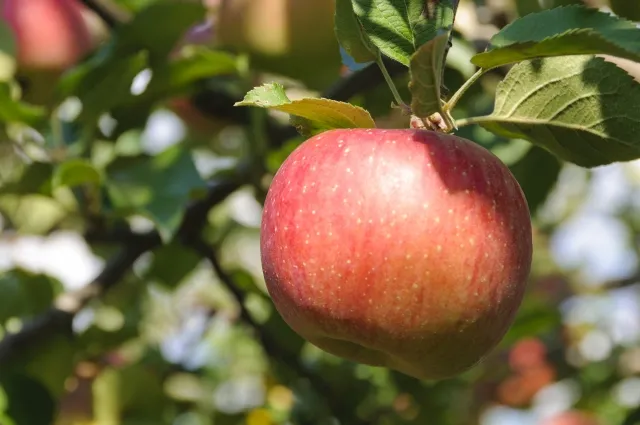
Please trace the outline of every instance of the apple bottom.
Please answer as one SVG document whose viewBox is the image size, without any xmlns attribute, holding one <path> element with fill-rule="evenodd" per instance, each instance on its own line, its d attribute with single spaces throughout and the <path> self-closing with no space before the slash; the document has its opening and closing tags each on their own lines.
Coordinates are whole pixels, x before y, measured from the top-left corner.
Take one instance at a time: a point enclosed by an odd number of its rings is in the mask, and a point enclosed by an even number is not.
<svg viewBox="0 0 640 425">
<path fill-rule="evenodd" d="M 432 323 L 431 330 L 411 333 L 400 330 L 390 330 L 380 326 L 364 325 L 348 318 L 327 317 L 326 312 L 314 312 L 312 308 L 307 309 L 301 308 L 295 312 L 288 309 L 282 309 L 281 313 L 284 320 L 293 330 L 315 346 L 329 353 L 348 360 L 376 367 L 387 367 L 424 381 L 440 380 L 453 377 L 470 369 L 481 362 L 499 343 L 508 330 L 523 296 L 519 298 L 503 304 L 505 308 L 491 317 L 471 323 L 459 323 L 453 326 L 459 329 L 458 334 L 451 335 L 452 323 Z M 301 305 L 300 300 L 284 299 L 286 295 L 276 289 L 273 293 L 273 301 L 278 305 Z M 487 354 L 478 357 L 478 348 Z M 486 333 L 487 328 L 493 329 L 494 333 Z M 439 334 L 437 328 L 446 330 Z M 324 328 L 326 332 L 317 331 Z"/>
</svg>

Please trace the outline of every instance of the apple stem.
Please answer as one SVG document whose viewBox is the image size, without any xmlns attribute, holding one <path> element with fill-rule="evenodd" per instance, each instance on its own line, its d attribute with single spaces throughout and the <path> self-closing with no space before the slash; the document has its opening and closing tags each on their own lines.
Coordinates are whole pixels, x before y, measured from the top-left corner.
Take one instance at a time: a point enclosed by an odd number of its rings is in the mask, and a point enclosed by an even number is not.
<svg viewBox="0 0 640 425">
<path fill-rule="evenodd" d="M 400 95 L 394 83 L 392 78 L 388 72 L 383 62 L 380 52 L 377 56 L 376 62 L 386 82 L 389 87 L 398 106 L 403 107 L 408 107 Z"/>
<path fill-rule="evenodd" d="M 489 116 L 481 116 L 479 117 L 471 117 L 467 118 L 459 119 L 455 121 L 455 125 L 458 127 L 462 127 L 476 124 L 480 124 L 483 122 L 489 122 L 493 119 Z"/>
<path fill-rule="evenodd" d="M 444 111 L 447 112 L 451 111 L 469 88 L 483 75 L 491 68 L 480 68 L 476 73 L 471 76 L 458 90 L 443 107 Z"/>
</svg>

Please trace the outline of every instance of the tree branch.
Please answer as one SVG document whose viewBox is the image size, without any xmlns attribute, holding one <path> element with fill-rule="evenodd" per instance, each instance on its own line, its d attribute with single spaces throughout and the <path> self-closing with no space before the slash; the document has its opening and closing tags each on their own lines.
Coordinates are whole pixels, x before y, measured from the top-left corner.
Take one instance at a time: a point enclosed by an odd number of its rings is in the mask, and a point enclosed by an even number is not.
<svg viewBox="0 0 640 425">
<path fill-rule="evenodd" d="M 254 329 L 257 336 L 269 358 L 272 362 L 276 360 L 293 370 L 297 376 L 307 379 L 320 396 L 324 396 L 325 400 L 333 415 L 351 425 L 364 425 L 368 423 L 357 417 L 352 406 L 343 404 L 340 398 L 330 396 L 334 391 L 329 383 L 321 376 L 305 367 L 300 361 L 298 354 L 290 351 L 278 344 L 264 327 L 255 321 L 245 306 L 246 295 L 236 284 L 233 279 L 224 269 L 220 263 L 215 249 L 210 246 L 199 236 L 195 239 L 182 241 L 185 245 L 191 248 L 209 262 L 220 280 L 233 295 L 240 308 L 240 317 Z"/>
<path fill-rule="evenodd" d="M 138 258 L 144 253 L 157 247 L 162 243 L 159 234 L 154 231 L 143 234 L 137 234 L 120 230 L 122 248 L 115 256 L 110 259 L 96 279 L 81 289 L 63 294 L 55 300 L 55 304 L 46 312 L 32 320 L 25 323 L 20 331 L 6 335 L 0 341 L 0 368 L 25 350 L 46 342 L 47 336 L 63 333 L 71 334 L 71 327 L 74 316 L 85 307 L 94 299 L 99 297 L 120 281 Z M 200 233 L 206 222 L 208 213 L 211 208 L 221 202 L 242 185 L 242 172 L 239 177 L 230 179 L 219 179 L 211 182 L 206 196 L 188 206 L 178 232 L 178 237 L 192 238 Z"/>
<path fill-rule="evenodd" d="M 118 6 L 109 0 L 81 0 L 84 5 L 102 19 L 109 28 L 113 28 L 120 24 L 129 20 L 130 16 Z"/>
</svg>

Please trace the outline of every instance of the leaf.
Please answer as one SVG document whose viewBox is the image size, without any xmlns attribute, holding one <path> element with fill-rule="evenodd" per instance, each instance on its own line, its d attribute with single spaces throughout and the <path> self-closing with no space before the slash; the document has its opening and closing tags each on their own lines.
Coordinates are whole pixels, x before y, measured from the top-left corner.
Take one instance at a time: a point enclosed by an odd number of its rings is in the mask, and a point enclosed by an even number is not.
<svg viewBox="0 0 640 425">
<path fill-rule="evenodd" d="M 575 5 L 558 8 L 528 15 L 514 21 L 492 37 L 487 51 L 476 55 L 471 59 L 475 65 L 485 68 L 490 68 L 534 58 L 572 55 L 605 54 L 640 61 L 640 30 L 631 22 L 597 10 Z"/>
<path fill-rule="evenodd" d="M 546 9 L 550 9 L 556 7 L 569 5 L 574 4 L 584 4 L 582 0 L 538 0 L 534 1 L 530 0 L 515 0 L 516 9 L 519 15 L 522 16 L 532 13 L 539 12 Z"/>
<path fill-rule="evenodd" d="M 180 244 L 173 243 L 160 247 L 153 252 L 153 260 L 149 269 L 144 279 L 157 282 L 168 288 L 172 289 L 178 286 L 186 276 L 190 274 L 201 261 L 201 257 L 191 250 L 186 248 Z"/>
<path fill-rule="evenodd" d="M 114 208 L 124 214 L 142 214 L 150 218 L 157 226 L 159 233 L 165 241 L 171 239 L 181 222 L 184 208 L 187 202 L 206 188 L 205 183 L 197 171 L 191 154 L 180 146 L 174 146 L 153 157 L 144 156 L 135 158 L 120 158 L 108 166 L 106 182 L 107 191 Z"/>
<path fill-rule="evenodd" d="M 410 75 L 411 79 L 409 85 L 412 97 L 411 104 L 411 109 L 413 114 L 419 117 L 428 117 L 437 112 L 443 114 L 440 89 L 442 82 L 442 69 L 444 65 L 443 60 L 449 38 L 449 32 L 447 31 L 440 34 L 430 41 L 421 46 L 417 52 L 412 56 L 410 64 Z"/>
<path fill-rule="evenodd" d="M 137 95 L 129 93 L 116 105 L 112 115 L 118 122 L 116 133 L 118 135 L 132 129 L 142 127 L 157 102 L 175 95 L 185 92 L 196 83 L 205 79 L 221 75 L 229 75 L 234 74 L 238 71 L 236 58 L 225 52 L 215 51 L 205 48 L 190 46 L 184 49 L 186 56 L 171 62 L 166 66 L 158 68 L 154 71 L 150 81 L 144 92 Z"/>
<path fill-rule="evenodd" d="M 361 63 L 371 62 L 376 60 L 378 50 L 364 32 L 360 23 L 354 12 L 351 0 L 336 0 L 335 25 L 335 30 L 336 36 L 340 44 L 344 49 L 356 62 Z"/>
<path fill-rule="evenodd" d="M 560 161 L 544 149 L 532 145 L 527 154 L 510 167 L 512 172 L 518 181 L 526 197 L 530 212 L 533 215 L 546 200 L 550 192 L 554 188 L 560 173 L 562 165 Z"/>
<path fill-rule="evenodd" d="M 131 87 L 134 78 L 144 70 L 149 69 L 154 73 L 162 74 L 164 68 L 171 66 L 168 56 L 187 30 L 205 17 L 205 9 L 201 4 L 180 2 L 157 2 L 137 13 L 131 21 L 116 28 L 109 42 L 95 55 L 89 60 L 68 72 L 60 83 L 60 94 L 65 97 L 76 96 L 83 102 L 83 109 L 80 118 L 84 123 L 93 124 L 100 114 L 124 103 L 129 102 L 132 96 Z M 158 32 L 158 23 L 162 23 L 162 30 Z"/>
<path fill-rule="evenodd" d="M 65 386 L 65 382 L 73 373 L 75 362 L 76 348 L 70 335 L 66 335 L 63 333 L 54 333 L 47 336 L 41 340 L 37 346 L 23 354 L 16 366 L 45 386 L 50 393 L 55 398 L 61 397 L 66 393 Z"/>
<path fill-rule="evenodd" d="M 640 21 L 640 3 L 636 1 L 637 2 L 626 0 L 610 0 L 610 5 L 613 12 L 619 16 L 634 21 Z"/>
<path fill-rule="evenodd" d="M 0 193 L 5 194 L 42 194 L 46 195 L 50 194 L 51 186 L 51 181 L 53 174 L 53 167 L 51 164 L 42 162 L 34 162 L 27 165 L 19 179 L 0 186 Z"/>
<path fill-rule="evenodd" d="M 36 126 L 45 118 L 44 108 L 38 107 L 21 102 L 13 98 L 11 86 L 9 83 L 0 82 L 0 122 L 7 123 L 24 123 L 32 126 Z"/>
<path fill-rule="evenodd" d="M 61 187 L 65 186 L 72 187 L 87 184 L 101 185 L 102 181 L 102 176 L 99 170 L 94 167 L 89 161 L 82 159 L 71 159 L 57 166 L 54 173 L 52 183 L 53 187 Z"/>
<path fill-rule="evenodd" d="M 326 130 L 340 128 L 375 128 L 375 122 L 369 113 L 365 110 L 349 103 L 320 98 L 308 98 L 292 101 L 288 98 L 282 85 L 275 83 L 271 83 L 252 89 L 245 97 L 243 101 L 237 102 L 234 106 L 254 106 L 273 109 L 291 114 L 308 120 L 312 125 L 308 126 L 313 129 L 313 134 Z"/>
<path fill-rule="evenodd" d="M 10 80 L 14 75 L 16 71 L 16 45 L 12 30 L 6 22 L 0 19 L 0 82 L 5 82 Z"/>
<path fill-rule="evenodd" d="M 404 65 L 409 66 L 411 56 L 425 43 L 434 38 L 440 29 L 448 29 L 453 25 L 454 17 L 454 6 L 452 0 L 352 0 L 353 8 L 366 33 L 373 44 L 379 48 L 381 52 Z"/>
<path fill-rule="evenodd" d="M 55 405 L 55 401 L 51 395 L 43 385 L 34 379 L 25 375 L 16 373 L 11 373 L 8 375 L 3 375 L 0 380 L 0 384 L 7 395 L 8 401 L 7 415 L 18 425 L 26 424 L 31 425 L 49 425 L 54 423 Z"/>
<path fill-rule="evenodd" d="M 60 291 L 61 287 L 60 283 L 44 275 L 34 274 L 20 270 L 14 270 L 0 274 L 0 323 L 1 323 L 12 317 L 28 318 L 44 312 L 52 303 L 56 294 Z"/>
<path fill-rule="evenodd" d="M 561 159 L 586 167 L 593 167 L 619 161 L 629 161 L 640 157 L 640 108 L 635 107 L 640 101 L 640 84 L 617 66 L 600 58 L 591 56 L 571 56 L 522 62 L 514 66 L 503 81 L 498 85 L 494 112 L 490 116 L 473 119 L 491 132 L 510 138 L 525 139 L 545 148 Z"/>
</svg>

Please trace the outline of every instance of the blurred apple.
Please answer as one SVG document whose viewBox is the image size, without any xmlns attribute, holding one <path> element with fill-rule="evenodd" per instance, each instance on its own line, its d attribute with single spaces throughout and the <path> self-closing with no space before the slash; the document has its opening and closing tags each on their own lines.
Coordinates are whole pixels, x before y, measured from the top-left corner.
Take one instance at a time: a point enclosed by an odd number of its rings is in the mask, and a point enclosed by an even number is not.
<svg viewBox="0 0 640 425">
<path fill-rule="evenodd" d="M 498 401 L 506 405 L 513 407 L 523 407 L 529 404 L 535 395 L 544 387 L 554 382 L 556 375 L 555 369 L 551 366 L 547 364 L 542 364 L 517 373 L 509 377 L 498 386 L 497 393 Z"/>
<path fill-rule="evenodd" d="M 1 8 L 1 17 L 10 27 L 16 39 L 18 76 L 24 83 L 24 99 L 34 103 L 48 103 L 56 83 L 62 72 L 76 64 L 80 60 L 104 37 L 104 28 L 78 0 L 3 0 Z"/>
<path fill-rule="evenodd" d="M 519 372 L 538 367 L 546 363 L 546 346 L 538 338 L 526 338 L 519 341 L 514 345 L 509 354 L 509 363 L 512 369 Z"/>
<path fill-rule="evenodd" d="M 216 25 L 217 42 L 223 46 L 250 55 L 253 66 L 262 71 L 279 74 L 299 80 L 314 89 L 322 89 L 339 77 L 341 69 L 341 58 L 338 44 L 334 31 L 334 0 L 222 0 L 219 6 Z"/>
</svg>

